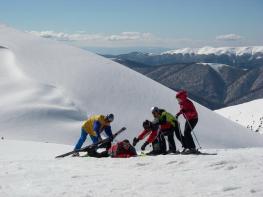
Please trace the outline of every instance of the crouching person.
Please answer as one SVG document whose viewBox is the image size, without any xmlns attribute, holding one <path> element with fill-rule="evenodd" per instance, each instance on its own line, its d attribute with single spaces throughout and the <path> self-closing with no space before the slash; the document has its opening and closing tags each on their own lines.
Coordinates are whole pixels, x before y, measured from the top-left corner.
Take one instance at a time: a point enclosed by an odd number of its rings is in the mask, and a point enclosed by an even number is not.
<svg viewBox="0 0 263 197">
<path fill-rule="evenodd" d="M 159 138 L 162 139 L 162 137 L 164 142 L 160 144 L 162 151 L 163 149 L 164 154 L 167 153 L 173 153 L 177 154 L 176 146 L 174 138 L 174 131 L 175 133 L 177 138 L 182 144 L 182 136 L 179 129 L 177 121 L 174 116 L 170 113 L 165 111 L 164 109 L 160 109 L 157 107 L 152 107 L 151 111 L 154 118 L 154 121 L 152 121 L 160 126 Z M 169 149 L 166 153 L 166 148 L 165 136 L 169 137 L 168 138 Z"/>
<path fill-rule="evenodd" d="M 129 140 L 126 139 L 122 141 L 112 145 L 109 149 L 102 152 L 97 152 L 98 147 L 99 148 L 106 147 L 104 146 L 94 147 L 88 150 L 88 156 L 93 157 L 100 158 L 105 157 L 122 158 L 127 158 L 137 156 L 137 154 L 135 148 L 130 144 Z M 106 146 L 108 146 L 107 144 Z"/>
<path fill-rule="evenodd" d="M 134 138 L 133 141 L 133 146 L 137 146 L 136 145 L 139 141 L 144 139 L 147 135 L 148 137 L 147 139 L 141 147 L 141 150 L 144 151 L 147 145 L 151 143 L 152 143 L 153 150 L 150 152 L 146 154 L 149 155 L 156 155 L 161 154 L 163 153 L 160 147 L 160 140 L 162 140 L 164 141 L 164 138 L 159 138 L 157 137 L 158 131 L 158 124 L 155 124 L 148 120 L 146 120 L 143 122 L 143 126 L 144 130 L 139 134 L 139 136 Z M 163 142 L 161 143 L 165 143 L 166 142 Z"/>
<path fill-rule="evenodd" d="M 101 136 L 101 132 L 104 130 L 107 136 L 111 138 L 112 138 L 112 132 L 110 123 L 113 122 L 114 118 L 114 116 L 113 114 L 109 114 L 105 116 L 103 115 L 94 115 L 87 119 L 82 126 L 81 130 L 81 134 L 79 139 L 76 145 L 75 146 L 74 150 L 77 150 L 81 148 L 87 137 L 89 135 L 91 139 L 93 144 L 98 142 L 102 139 Z M 71 156 L 79 156 L 79 152 L 75 153 Z"/>
</svg>

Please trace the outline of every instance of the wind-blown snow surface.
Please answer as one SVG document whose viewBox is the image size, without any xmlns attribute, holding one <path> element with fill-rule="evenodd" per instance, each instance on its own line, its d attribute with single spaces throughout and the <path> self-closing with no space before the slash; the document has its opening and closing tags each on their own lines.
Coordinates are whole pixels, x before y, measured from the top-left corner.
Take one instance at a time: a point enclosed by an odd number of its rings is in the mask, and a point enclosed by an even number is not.
<svg viewBox="0 0 263 197">
<path fill-rule="evenodd" d="M 262 108 L 263 104 L 263 99 L 258 99 L 253 101 L 233 106 L 228 107 L 218 110 L 214 111 L 221 115 L 245 127 L 252 130 L 263 134 L 263 112 Z"/>
<path fill-rule="evenodd" d="M 110 60 L 89 52 L 57 42 L 35 36 L 28 33 L 21 32 L 4 25 L 0 25 L 0 36 L 1 56 L 0 63 L 1 73 L 0 90 L 1 94 L 0 99 L 0 135 L 8 139 L 19 139 L 70 144 L 74 144 L 79 136 L 81 125 L 86 116 L 96 113 L 114 113 L 116 118 L 113 124 L 113 131 L 123 126 L 129 129 L 121 136 L 131 139 L 141 130 L 142 121 L 151 117 L 150 108 L 155 105 L 166 109 L 174 114 L 179 110 L 175 97 L 175 92 L 146 77 Z M 249 132 L 244 128 L 195 103 L 200 115 L 200 120 L 196 129 L 196 133 L 202 146 L 209 148 L 263 146 L 263 137 Z"/>
<path fill-rule="evenodd" d="M 55 155 L 66 151 L 71 150 L 72 146 L 42 143 L 0 140 L 0 196 L 6 197 L 11 196 L 41 197 L 42 196 L 48 197 L 61 196 L 95 197 L 108 196 L 117 197 L 121 196 L 132 197 L 149 197 L 158 197 L 162 196 L 169 197 L 181 197 L 185 196 L 204 197 L 220 197 L 224 196 L 247 197 L 263 197 L 263 182 L 262 178 L 263 174 L 263 152 L 262 148 L 237 149 L 221 150 L 209 150 L 210 153 L 218 153 L 218 155 L 162 155 L 154 157 L 141 157 L 125 159 L 103 158 L 99 159 L 93 158 L 74 158 L 70 157 L 61 159 L 54 159 Z"/>
</svg>

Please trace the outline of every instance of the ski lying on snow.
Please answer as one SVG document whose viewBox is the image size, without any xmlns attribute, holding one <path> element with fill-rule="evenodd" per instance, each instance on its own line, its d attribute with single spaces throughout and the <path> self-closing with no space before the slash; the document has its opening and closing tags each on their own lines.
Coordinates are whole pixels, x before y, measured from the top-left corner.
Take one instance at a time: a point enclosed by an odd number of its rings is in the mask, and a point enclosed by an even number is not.
<svg viewBox="0 0 263 197">
<path fill-rule="evenodd" d="M 113 135 L 112 139 L 108 138 L 102 140 L 98 142 L 87 146 L 80 149 L 75 150 L 59 155 L 54 158 L 62 158 L 73 154 L 79 152 L 86 152 L 88 149 L 99 146 L 101 144 L 102 144 L 106 143 L 112 140 L 118 136 L 116 135 L 118 135 L 124 131 L 125 130 L 127 129 L 124 127 L 120 129 L 120 130 L 113 134 Z"/>
<path fill-rule="evenodd" d="M 159 154 L 153 154 L 141 153 L 136 156 L 142 157 L 149 156 L 154 156 L 165 155 L 163 156 L 168 155 L 217 155 L 217 153 L 213 153 L 201 152 L 199 151 L 195 153 L 187 153 L 179 152 L 175 153 Z"/>
<path fill-rule="evenodd" d="M 172 153 L 166 154 L 169 155 L 217 155 L 217 153 L 213 153 L 201 152 L 199 151 L 195 153 L 182 153 L 184 152 L 176 153 L 177 154 Z"/>
</svg>

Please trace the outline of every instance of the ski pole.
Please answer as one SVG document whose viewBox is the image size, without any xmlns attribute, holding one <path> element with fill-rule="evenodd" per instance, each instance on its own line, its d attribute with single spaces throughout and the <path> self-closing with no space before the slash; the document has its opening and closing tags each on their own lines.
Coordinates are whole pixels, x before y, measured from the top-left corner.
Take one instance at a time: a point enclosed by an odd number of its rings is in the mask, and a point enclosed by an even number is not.
<svg viewBox="0 0 263 197">
<path fill-rule="evenodd" d="M 202 148 L 200 145 L 198 140 L 192 127 L 189 121 L 183 112 L 183 115 L 185 118 L 192 132 L 199 147 L 199 149 L 203 149 Z"/>
</svg>

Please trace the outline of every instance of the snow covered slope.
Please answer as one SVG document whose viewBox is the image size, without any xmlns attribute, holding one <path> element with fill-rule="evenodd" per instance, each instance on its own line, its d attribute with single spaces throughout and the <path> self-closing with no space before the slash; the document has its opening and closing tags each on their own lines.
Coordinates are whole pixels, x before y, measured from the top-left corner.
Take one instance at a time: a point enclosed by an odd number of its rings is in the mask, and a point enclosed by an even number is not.
<svg viewBox="0 0 263 197">
<path fill-rule="evenodd" d="M 43 141 L 55 141 L 65 134 L 63 132 L 69 132 L 67 135 L 70 135 L 70 131 L 76 122 L 77 121 L 81 121 L 86 115 L 80 111 L 69 98 L 66 97 L 61 90 L 51 85 L 38 82 L 38 81 L 31 79 L 23 73 L 14 53 L 9 48 L 0 47 L 0 76 L 1 80 L 0 85 L 1 94 L 0 103 L 1 110 L 0 127 L 1 127 L 0 136 L 15 139 L 22 139 L 26 140 L 29 139 Z M 64 124 L 63 129 L 60 127 Z"/>
<path fill-rule="evenodd" d="M 253 131 L 255 131 L 263 134 L 263 99 L 260 99 L 242 104 L 229 107 L 214 111 L 221 115 L 239 124 L 244 126 Z"/>
<path fill-rule="evenodd" d="M 154 157 L 141 157 L 125 159 L 103 158 L 99 159 L 93 158 L 74 158 L 70 157 L 61 159 L 54 159 L 55 155 L 66 151 L 71 150 L 71 146 L 42 143 L 0 140 L 0 197 L 10 196 L 14 197 L 50 197 L 57 196 L 70 197 L 74 196 L 97 197 L 105 196 L 114 197 L 119 197 L 123 196 L 128 197 L 158 197 L 162 196 L 171 197 L 220 197 L 224 196 L 245 197 L 263 197 L 262 181 L 263 171 L 262 165 L 263 157 L 263 152 L 262 148 L 237 149 L 219 150 L 209 150 L 210 153 L 218 153 L 218 155 L 162 155 Z"/>
<path fill-rule="evenodd" d="M 69 144 L 74 144 L 78 138 L 82 121 L 89 115 L 96 113 L 114 113 L 116 118 L 113 124 L 113 131 L 125 125 L 129 130 L 121 137 L 134 137 L 141 129 L 142 121 L 147 118 L 151 118 L 150 107 L 157 106 L 164 108 L 173 113 L 178 112 L 178 105 L 174 97 L 175 92 L 146 77 L 110 60 L 95 54 L 54 41 L 34 36 L 30 34 L 18 31 L 4 25 L 0 25 L 0 43 L 1 49 L 0 70 L 4 72 L 1 74 L 0 89 L 1 94 L 0 101 L 1 108 L 0 113 L 0 135 L 6 138 L 35 140 Z M 262 146 L 263 137 L 250 133 L 244 128 L 197 104 L 196 104 L 200 117 L 200 121 L 196 129 L 196 133 L 202 146 L 212 148 Z"/>
</svg>

